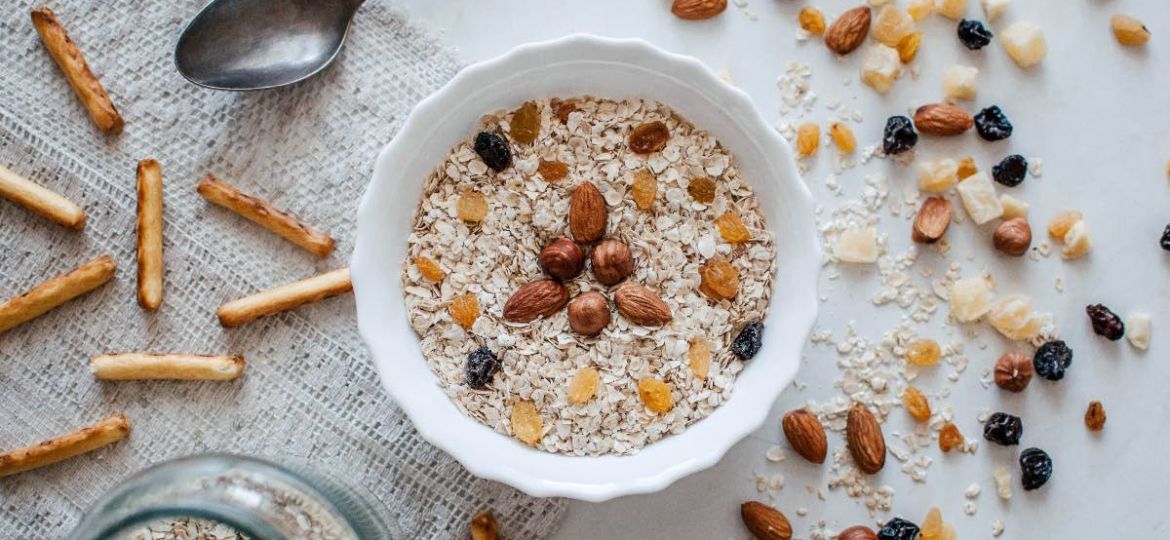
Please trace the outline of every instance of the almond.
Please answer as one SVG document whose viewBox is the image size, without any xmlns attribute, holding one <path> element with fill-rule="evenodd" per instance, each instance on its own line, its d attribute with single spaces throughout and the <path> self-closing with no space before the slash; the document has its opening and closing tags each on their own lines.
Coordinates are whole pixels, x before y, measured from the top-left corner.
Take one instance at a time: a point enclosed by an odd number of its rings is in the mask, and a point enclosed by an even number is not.
<svg viewBox="0 0 1170 540">
<path fill-rule="evenodd" d="M 914 116 L 914 124 L 920 133 L 933 135 L 946 136 L 962 134 L 973 126 L 973 117 L 962 109 L 954 105 L 946 103 L 934 103 L 922 106 L 917 109 Z"/>
<path fill-rule="evenodd" d="M 506 320 L 514 322 L 529 322 L 543 316 L 547 316 L 557 311 L 567 303 L 569 294 L 568 289 L 558 281 L 545 279 L 522 285 L 509 299 L 504 306 L 503 315 Z"/>
<path fill-rule="evenodd" d="M 869 31 L 871 20 L 871 9 L 866 6 L 860 6 L 843 13 L 831 24 L 825 34 L 824 39 L 826 46 L 837 54 L 844 55 L 856 50 L 863 42 Z"/>
<path fill-rule="evenodd" d="M 933 243 L 938 241 L 946 232 L 952 219 L 953 209 L 952 203 L 944 197 L 932 196 L 924 201 L 913 224 L 911 237 L 914 242 L 921 243 Z"/>
<path fill-rule="evenodd" d="M 710 18 L 720 14 L 726 9 L 727 4 L 726 0 L 675 0 L 672 7 L 672 13 L 678 17 L 685 20 L 701 20 Z"/>
<path fill-rule="evenodd" d="M 627 282 L 618 288 L 614 297 L 618 312 L 624 317 L 634 323 L 645 326 L 658 326 L 666 324 L 672 320 L 672 316 L 669 306 L 655 293 L 643 285 L 631 282 Z"/>
<path fill-rule="evenodd" d="M 789 521 L 780 511 L 773 507 L 757 501 L 748 501 L 741 504 L 741 516 L 745 526 L 757 540 L 790 540 L 792 536 L 792 529 Z"/>
<path fill-rule="evenodd" d="M 879 540 L 876 534 L 871 528 L 864 526 L 852 526 L 840 532 L 837 537 L 837 540 Z"/>
<path fill-rule="evenodd" d="M 570 198 L 569 211 L 569 228 L 575 240 L 582 243 L 591 243 L 600 239 L 605 233 L 607 225 L 607 208 L 605 200 L 596 186 L 590 182 L 584 182 L 575 188 Z"/>
<path fill-rule="evenodd" d="M 847 447 L 854 461 L 860 470 L 868 474 L 875 474 L 883 468 L 886 455 L 886 447 L 880 425 L 870 410 L 861 404 L 855 404 L 850 410 L 847 417 L 846 434 Z"/>
<path fill-rule="evenodd" d="M 816 416 L 804 409 L 789 411 L 782 419 L 782 427 L 785 436 L 794 450 L 800 455 L 810 462 L 820 464 L 824 463 L 827 453 L 827 438 L 822 424 Z"/>
</svg>

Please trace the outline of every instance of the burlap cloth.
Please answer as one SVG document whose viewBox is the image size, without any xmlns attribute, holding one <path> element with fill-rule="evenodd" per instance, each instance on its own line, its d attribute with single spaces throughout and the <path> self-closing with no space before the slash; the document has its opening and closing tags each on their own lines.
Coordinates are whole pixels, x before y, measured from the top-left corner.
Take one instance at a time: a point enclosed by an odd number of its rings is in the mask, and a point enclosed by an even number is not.
<svg viewBox="0 0 1170 540">
<path fill-rule="evenodd" d="M 339 297 L 227 331 L 215 319 L 216 307 L 230 299 L 347 264 L 353 243 L 356 207 L 379 149 L 390 140 L 413 105 L 452 76 L 459 66 L 450 52 L 380 0 L 371 0 L 360 10 L 344 52 L 324 75 L 290 88 L 246 94 L 208 91 L 186 83 L 173 68 L 172 49 L 182 26 L 204 1 L 58 0 L 49 3 L 84 53 L 127 121 L 124 134 L 107 138 L 95 130 L 30 25 L 28 0 L 8 0 L 0 12 L 0 164 L 71 198 L 88 212 L 85 232 L 71 232 L 0 200 L 0 298 L 8 298 L 98 255 L 111 253 L 119 264 L 116 281 L 35 321 L 0 335 L 0 448 L 17 447 L 68 431 L 119 410 L 128 414 L 135 428 L 129 439 L 93 454 L 0 481 L 0 538 L 60 538 L 73 528 L 81 513 L 112 485 L 145 466 L 174 457 L 206 451 L 229 451 L 312 464 L 316 470 L 360 482 L 384 501 L 408 538 L 464 538 L 470 514 L 492 508 L 508 538 L 541 538 L 553 530 L 565 511 L 563 501 L 531 498 L 500 484 L 474 478 L 449 457 L 423 441 L 383 392 L 356 328 L 352 296 Z M 89 374 L 85 363 L 95 352 L 138 350 L 245 354 L 249 363 L 243 380 L 232 383 L 100 383 Z M 135 302 L 135 163 L 150 155 L 162 162 L 165 182 L 165 304 L 156 314 L 143 312 Z M 209 171 L 294 213 L 338 239 L 335 255 L 321 261 L 253 224 L 202 200 L 194 191 L 198 179 Z"/>
</svg>

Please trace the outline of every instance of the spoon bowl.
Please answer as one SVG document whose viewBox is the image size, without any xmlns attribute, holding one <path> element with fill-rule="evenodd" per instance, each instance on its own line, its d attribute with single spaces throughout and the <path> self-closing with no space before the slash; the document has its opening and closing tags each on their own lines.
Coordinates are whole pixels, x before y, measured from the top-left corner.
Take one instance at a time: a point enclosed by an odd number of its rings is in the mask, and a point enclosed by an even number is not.
<svg viewBox="0 0 1170 540">
<path fill-rule="evenodd" d="M 238 91 L 267 89 L 296 83 L 321 71 L 335 59 L 345 39 L 352 19 L 363 0 L 213 0 L 196 15 L 182 32 L 175 50 L 175 63 L 180 73 L 193 83 L 207 88 Z"/>
</svg>

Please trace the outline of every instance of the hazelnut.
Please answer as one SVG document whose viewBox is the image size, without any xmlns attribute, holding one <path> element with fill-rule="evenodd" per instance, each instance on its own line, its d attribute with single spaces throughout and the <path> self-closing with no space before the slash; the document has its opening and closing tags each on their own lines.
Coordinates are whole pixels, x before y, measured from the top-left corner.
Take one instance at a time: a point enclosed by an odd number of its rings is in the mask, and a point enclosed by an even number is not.
<svg viewBox="0 0 1170 540">
<path fill-rule="evenodd" d="M 604 295 L 595 291 L 589 291 L 579 295 L 569 302 L 567 311 L 569 323 L 573 330 L 581 334 L 589 336 L 597 335 L 609 324 L 611 317 L 609 305 Z"/>
<path fill-rule="evenodd" d="M 622 281 L 633 272 L 633 260 L 630 250 L 626 244 L 618 240 L 608 239 L 594 247 L 591 257 L 593 272 L 599 282 L 608 286 L 614 285 Z"/>
<path fill-rule="evenodd" d="M 585 261 L 584 252 L 577 243 L 567 238 L 561 238 L 546 246 L 540 253 L 539 260 L 542 267 L 548 274 L 559 279 L 566 280 L 574 278 L 582 271 Z"/>
<path fill-rule="evenodd" d="M 1023 256 L 1028 250 L 1032 241 L 1032 232 L 1029 223 L 1023 218 L 1014 218 L 1001 223 L 994 232 L 993 241 L 995 249 L 1012 256 Z"/>
<path fill-rule="evenodd" d="M 994 383 L 1002 389 L 1013 392 L 1021 392 L 1029 385 L 1034 370 L 1032 360 L 1024 354 L 1011 352 L 1003 354 L 996 363 L 994 374 Z"/>
</svg>

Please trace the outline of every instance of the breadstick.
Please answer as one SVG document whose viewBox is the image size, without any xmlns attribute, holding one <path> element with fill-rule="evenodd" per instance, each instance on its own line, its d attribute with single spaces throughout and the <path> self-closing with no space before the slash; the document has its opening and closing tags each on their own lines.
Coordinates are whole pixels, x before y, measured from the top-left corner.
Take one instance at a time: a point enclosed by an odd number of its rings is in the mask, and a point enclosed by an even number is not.
<svg viewBox="0 0 1170 540">
<path fill-rule="evenodd" d="M 245 364 L 244 356 L 211 356 L 179 354 L 131 353 L 114 354 L 111 353 L 92 357 L 89 366 L 96 378 L 104 380 L 196 380 L 227 381 L 235 379 L 242 374 Z"/>
<path fill-rule="evenodd" d="M 41 7 L 31 11 L 31 18 L 44 46 L 63 73 L 92 120 L 102 131 L 113 134 L 120 133 L 125 123 L 99 81 L 92 73 L 83 55 L 68 35 L 52 11 L 47 7 Z"/>
<path fill-rule="evenodd" d="M 265 201 L 243 193 L 233 186 L 222 181 L 210 174 L 198 184 L 197 190 L 205 199 L 214 204 L 224 207 L 261 226 L 319 257 L 326 257 L 333 251 L 334 241 L 328 234 L 316 230 L 300 221 L 293 215 L 275 208 Z"/>
<path fill-rule="evenodd" d="M 226 303 L 218 309 L 218 315 L 221 325 L 228 328 L 239 326 L 261 317 L 292 309 L 302 305 L 351 291 L 352 287 L 349 268 L 343 268 L 284 285 Z"/>
<path fill-rule="evenodd" d="M 161 167 L 155 159 L 147 159 L 139 162 L 137 169 L 137 247 L 138 281 L 137 298 L 140 306 L 151 311 L 155 310 L 161 305 L 163 298 L 163 191 Z"/>
<path fill-rule="evenodd" d="M 115 275 L 116 263 L 110 255 L 104 255 L 82 265 L 70 272 L 41 283 L 22 295 L 13 298 L 0 305 L 0 333 L 38 317 L 59 306 L 96 288 L 110 280 Z"/>
<path fill-rule="evenodd" d="M 59 462 L 113 443 L 126 437 L 131 432 L 131 426 L 127 417 L 121 413 L 117 413 L 94 424 L 77 430 L 73 432 L 26 447 L 0 454 L 0 478 Z"/>
<path fill-rule="evenodd" d="M 86 216 L 83 210 L 76 204 L 64 197 L 16 174 L 7 168 L 0 166 L 0 196 L 20 205 L 41 216 L 63 226 L 79 231 L 85 227 Z"/>
</svg>

